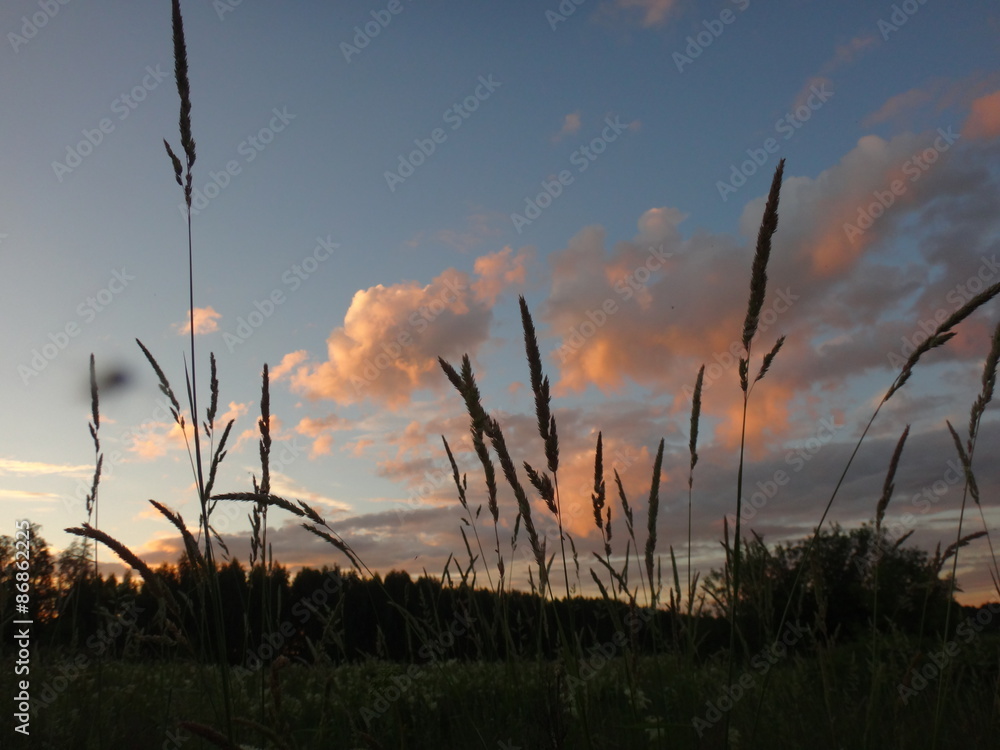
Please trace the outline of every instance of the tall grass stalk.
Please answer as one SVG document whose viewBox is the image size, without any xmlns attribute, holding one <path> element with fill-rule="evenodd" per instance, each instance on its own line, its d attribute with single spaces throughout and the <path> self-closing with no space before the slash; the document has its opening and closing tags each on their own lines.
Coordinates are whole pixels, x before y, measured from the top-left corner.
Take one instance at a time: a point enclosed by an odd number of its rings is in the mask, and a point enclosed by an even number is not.
<svg viewBox="0 0 1000 750">
<path fill-rule="evenodd" d="M 570 597 L 567 560 L 565 550 L 565 537 L 558 481 L 559 451 L 555 416 L 550 411 L 550 389 L 548 377 L 542 374 L 541 358 L 534 326 L 524 296 L 519 296 L 519 302 L 527 360 L 529 364 L 530 381 L 534 397 L 537 423 L 539 434 L 543 441 L 548 470 L 553 473 L 551 483 L 545 474 L 540 475 L 525 461 L 524 465 L 530 480 L 542 496 L 550 510 L 557 519 L 564 576 L 566 599 Z"/>
<path fill-rule="evenodd" d="M 650 591 L 647 605 L 655 610 L 657 600 L 658 588 L 653 585 L 654 558 L 657 541 L 657 522 L 659 507 L 659 489 L 665 441 L 661 438 L 655 458 L 651 481 L 650 492 L 647 507 L 647 539 L 644 551 L 645 563 Z"/>
<path fill-rule="evenodd" d="M 687 594 L 689 601 L 689 615 L 693 604 L 692 569 L 692 507 L 694 470 L 698 460 L 697 443 L 705 365 L 701 365 L 697 376 L 692 398 L 692 406 L 689 445 L 690 462 L 688 484 L 687 550 Z"/>
<path fill-rule="evenodd" d="M 694 470 L 699 459 L 697 447 L 705 366 L 703 364 L 699 370 L 692 396 L 692 407 L 690 423 L 689 451 L 690 459 L 688 485 L 687 544 L 687 583 L 685 595 L 688 622 L 684 632 L 687 636 L 689 655 L 693 657 L 695 649 L 695 638 L 694 601 L 698 578 L 696 573 L 692 578 L 692 518 Z M 680 598 L 679 582 L 677 579 L 676 562 L 674 562 L 675 571 L 675 587 Z"/>
<path fill-rule="evenodd" d="M 596 525 L 601 535 L 605 557 L 602 561 L 609 570 L 610 584 L 614 588 L 613 570 L 611 566 L 611 547 L 610 543 L 612 538 L 611 511 L 610 504 L 606 505 L 606 484 L 604 478 L 602 433 L 599 431 L 595 452 L 595 462 L 594 485 L 591 501 Z M 606 590 L 596 575 L 591 570 L 592 576 L 597 583 L 604 597 L 607 598 Z M 598 553 L 594 553 L 600 562 L 601 558 Z"/>
<path fill-rule="evenodd" d="M 760 370 L 751 384 L 749 377 L 749 370 L 752 344 L 757 332 L 761 312 L 766 295 L 767 277 L 767 267 L 772 246 L 771 242 L 778 225 L 778 207 L 784 162 L 781 158 L 775 171 L 767 199 L 758 236 L 752 267 L 748 308 L 743 327 L 742 340 L 744 354 L 739 361 L 740 384 L 743 395 L 740 448 L 737 481 L 737 495 L 732 562 L 732 587 L 729 604 L 730 634 L 730 647 L 727 672 L 727 684 L 731 685 L 735 666 L 736 637 L 738 626 L 736 618 L 741 585 L 742 513 L 744 460 L 747 416 L 749 397 L 754 385 L 764 377 L 784 341 L 784 337 L 780 337 L 771 350 L 763 359 Z M 729 712 L 727 712 L 725 723 L 726 744 L 729 748 Z"/>
<path fill-rule="evenodd" d="M 871 660 L 872 670 L 868 703 L 866 709 L 865 747 L 868 746 L 869 733 L 872 727 L 872 721 L 875 714 L 876 688 L 879 683 L 877 677 L 881 672 L 878 644 L 879 623 L 878 613 L 879 577 L 881 566 L 883 539 L 882 523 L 889 503 L 895 488 L 895 476 L 904 446 L 911 427 L 907 425 L 902 433 L 892 454 L 883 487 L 882 493 L 876 506 L 874 541 L 875 556 L 873 563 L 873 600 L 871 630 Z"/>
<path fill-rule="evenodd" d="M 94 353 L 90 353 L 89 372 L 92 418 L 89 428 L 95 450 L 95 470 L 90 490 L 85 500 L 88 524 L 93 516 L 95 527 L 99 529 L 99 514 L 98 493 L 103 464 L 103 453 L 101 449 L 99 436 L 100 424 L 99 391 Z M 102 716 L 103 684 L 103 654 L 97 659 L 97 686 L 98 716 Z M 95 581 L 100 581 L 99 564 L 99 542 L 95 539 L 93 543 L 93 565 Z M 99 721 L 99 745 L 103 745 L 103 723 Z M 97 603 L 98 608 L 102 605 L 99 589 Z M 74 608 L 74 620 L 78 609 Z M 74 633 L 76 626 L 74 622 Z"/>
<path fill-rule="evenodd" d="M 225 715 L 225 733 L 229 740 L 233 740 L 233 722 L 230 678 L 221 593 L 213 548 L 209 501 L 202 463 L 198 403 L 195 312 L 192 216 L 192 169 L 196 159 L 196 145 L 192 134 L 191 113 L 192 108 L 185 37 L 179 0 L 172 0 L 172 30 L 175 80 L 180 101 L 179 125 L 181 149 L 184 155 L 184 165 L 164 138 L 164 145 L 173 166 L 175 179 L 184 192 L 186 211 L 188 274 L 190 365 L 190 376 L 186 372 L 186 382 L 192 418 L 196 480 L 201 509 L 201 527 L 204 534 L 206 573 L 211 590 L 210 603 L 215 628 L 214 639 L 221 677 Z"/>
</svg>

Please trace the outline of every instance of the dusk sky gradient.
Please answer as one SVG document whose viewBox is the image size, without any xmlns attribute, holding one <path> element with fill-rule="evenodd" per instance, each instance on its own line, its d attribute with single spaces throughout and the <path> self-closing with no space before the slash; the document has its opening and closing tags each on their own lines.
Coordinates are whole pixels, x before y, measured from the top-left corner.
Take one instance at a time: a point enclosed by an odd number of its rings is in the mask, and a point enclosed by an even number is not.
<svg viewBox="0 0 1000 750">
<path fill-rule="evenodd" d="M 471 449 L 468 414 L 436 361 L 470 355 L 486 409 L 499 419 L 516 460 L 543 466 L 517 300 L 524 294 L 538 331 L 562 448 L 559 487 L 589 594 L 591 552 L 601 549 L 590 503 L 596 435 L 602 430 L 615 551 L 624 556 L 624 527 L 612 469 L 618 468 L 645 542 L 646 502 L 657 444 L 665 439 L 658 552 L 686 557 L 690 391 L 702 363 L 706 376 L 694 493 L 694 564 L 704 574 L 721 565 L 722 518 L 734 512 L 742 398 L 734 352 L 738 357 L 756 234 L 777 160 L 787 160 L 766 298 L 752 371 L 780 334 L 787 342 L 750 399 L 745 495 L 766 501 L 747 523 L 771 544 L 799 539 L 811 532 L 866 422 L 915 344 L 973 295 L 1000 279 L 1000 8 L 997 3 L 623 0 L 434 3 L 424 0 L 295 2 L 183 2 L 197 157 L 193 225 L 199 407 L 208 406 L 208 352 L 218 357 L 222 420 L 237 419 L 216 489 L 247 492 L 260 469 L 257 448 L 261 366 L 272 368 L 273 492 L 318 508 L 373 570 L 439 574 L 450 552 L 465 560 L 457 495 L 441 436 L 454 448 L 489 540 L 482 473 Z M 84 499 L 93 471 L 87 360 L 95 353 L 99 374 L 126 372 L 127 379 L 102 389 L 100 527 L 154 564 L 176 560 L 183 544 L 148 498 L 171 506 L 196 528 L 198 505 L 187 452 L 135 338 L 156 355 L 182 402 L 187 346 L 187 250 L 182 198 L 162 141 L 179 143 L 169 3 L 8 0 L 0 11 L 0 101 L 5 102 L 0 215 L 4 429 L 0 435 L 0 534 L 28 517 L 56 549 L 73 541 L 62 529 L 86 521 Z M 964 322 L 948 346 L 930 352 L 877 418 L 827 519 L 851 529 L 873 518 L 892 450 L 905 425 L 911 425 L 885 524 L 928 551 L 955 541 L 962 490 L 947 419 L 964 438 L 1000 307 L 995 301 Z M 282 512 L 270 513 L 274 558 L 290 567 L 348 562 Z M 994 537 L 1000 520 L 1000 426 L 994 402 L 984 418 L 975 464 L 986 520 Z M 987 544 L 980 539 L 962 551 L 958 572 L 965 602 L 993 597 Z M 216 526 L 241 562 L 249 556 L 247 505 L 218 512 Z M 517 505 L 505 482 L 500 494 L 501 547 L 507 553 Z M 533 518 L 557 550 L 556 523 L 536 496 Z M 514 573 L 523 586 L 531 555 L 522 533 Z M 983 520 L 970 502 L 963 530 L 981 531 Z"/>
</svg>

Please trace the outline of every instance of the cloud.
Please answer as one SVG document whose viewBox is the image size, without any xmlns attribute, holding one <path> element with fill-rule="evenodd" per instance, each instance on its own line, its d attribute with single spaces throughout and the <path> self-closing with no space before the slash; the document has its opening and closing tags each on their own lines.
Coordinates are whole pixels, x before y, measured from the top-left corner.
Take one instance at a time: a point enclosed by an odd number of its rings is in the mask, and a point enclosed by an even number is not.
<svg viewBox="0 0 1000 750">
<path fill-rule="evenodd" d="M 471 285 L 476 298 L 490 307 L 494 306 L 500 294 L 511 286 L 523 286 L 527 279 L 527 263 L 533 259 L 533 251 L 529 248 L 522 248 L 515 256 L 512 247 L 508 246 L 499 251 L 476 258 L 474 265 L 474 272 L 479 278 Z"/>
<path fill-rule="evenodd" d="M 1000 89 L 981 97 L 972 102 L 970 114 L 963 127 L 962 132 L 963 137 L 973 139 L 990 140 L 1000 136 Z"/>
<path fill-rule="evenodd" d="M 305 349 L 285 354 L 279 365 L 269 370 L 269 378 L 271 382 L 276 382 L 288 375 L 296 368 L 308 359 L 308 353 Z"/>
<path fill-rule="evenodd" d="M 59 499 L 59 495 L 54 493 L 20 490 L 0 489 L 0 498 L 9 498 L 22 501 L 26 500 L 30 501 L 35 500 L 40 500 L 53 501 Z"/>
<path fill-rule="evenodd" d="M 294 429 L 297 433 L 314 439 L 311 447 L 309 457 L 313 459 L 323 455 L 330 455 L 334 440 L 332 432 L 345 429 L 351 426 L 350 422 L 336 415 L 332 414 L 319 418 L 306 417 L 301 419 Z"/>
<path fill-rule="evenodd" d="M 27 476 L 62 476 L 78 478 L 93 476 L 94 465 L 78 465 L 56 464 L 5 458 L 0 458 L 0 475 Z"/>
<path fill-rule="evenodd" d="M 273 493 L 293 501 L 304 500 L 329 522 L 337 518 L 352 511 L 351 505 L 322 493 L 311 489 L 299 483 L 280 471 L 271 471 L 271 487 Z"/>
<path fill-rule="evenodd" d="M 581 124 L 580 112 L 576 111 L 565 116 L 563 124 L 560 130 L 552 136 L 552 142 L 557 143 L 568 135 L 574 134 L 580 130 Z"/>
<path fill-rule="evenodd" d="M 488 306 L 478 301 L 472 292 L 467 274 L 448 269 L 424 287 L 412 281 L 386 287 L 381 284 L 355 293 L 342 325 L 333 331 L 327 339 L 327 361 L 319 364 L 304 364 L 292 377 L 292 388 L 312 399 L 327 398 L 342 404 L 356 403 L 366 398 L 384 402 L 392 409 L 410 402 L 412 391 L 440 383 L 437 356 L 454 357 L 475 349 L 487 339 L 492 313 Z"/>
<path fill-rule="evenodd" d="M 217 416 L 214 421 L 217 427 L 221 425 L 223 430 L 231 419 L 235 426 L 241 418 L 248 413 L 249 408 L 249 404 L 237 402 L 230 402 L 227 408 L 222 414 Z"/>
<path fill-rule="evenodd" d="M 792 431 L 817 418 L 818 401 L 835 405 L 850 379 L 893 369 L 890 354 L 909 356 L 901 339 L 914 340 L 920 333 L 919 320 L 953 312 L 986 277 L 1000 280 L 987 264 L 999 222 L 988 206 L 1000 199 L 998 183 L 963 142 L 935 131 L 891 137 L 865 136 L 836 165 L 812 178 L 785 174 L 759 341 L 754 342 L 751 374 L 780 334 L 789 338 L 751 404 L 747 435 L 757 448 L 779 444 Z M 685 239 L 678 230 L 685 216 L 669 206 L 649 210 L 639 218 L 637 236 L 609 247 L 603 227 L 582 228 L 562 249 L 550 254 L 551 288 L 540 315 L 548 325 L 549 360 L 558 370 L 553 392 L 558 396 L 598 389 L 613 397 L 634 383 L 673 404 L 672 413 L 683 414 L 690 406 L 689 397 L 680 397 L 703 362 L 707 367 L 706 417 L 713 427 L 705 434 L 723 447 L 734 447 L 742 423 L 742 399 L 737 377 L 752 255 L 766 195 L 749 200 L 740 219 L 740 237 L 699 231 Z M 978 317 L 964 324 L 959 336 L 934 360 L 970 364 L 983 356 L 985 325 Z M 921 250 L 904 263 L 897 258 L 900 242 L 916 243 Z M 860 233 L 848 231 L 865 211 L 875 216 Z M 890 206 L 875 205 L 879 194 Z M 827 389 L 821 400 L 815 391 Z"/>
<path fill-rule="evenodd" d="M 879 109 L 862 119 L 864 128 L 888 122 L 905 125 L 910 128 L 918 115 L 939 115 L 949 110 L 960 112 L 974 109 L 979 100 L 986 99 L 1000 87 L 1000 70 L 988 74 L 976 73 L 958 80 L 934 76 L 921 85 L 890 97 Z M 935 122 L 941 118 L 936 117 Z"/>
<path fill-rule="evenodd" d="M 875 112 L 865 117 L 862 122 L 863 126 L 867 128 L 886 122 L 905 118 L 908 114 L 932 101 L 934 96 L 931 91 L 918 88 L 914 88 L 891 97 Z"/>
<path fill-rule="evenodd" d="M 219 329 L 217 321 L 222 315 L 209 306 L 204 308 L 194 308 L 194 329 L 196 335 L 200 335 L 214 332 Z M 174 324 L 174 327 L 177 331 L 179 335 L 189 334 L 191 330 L 191 321 L 189 316 L 183 323 Z"/>
<path fill-rule="evenodd" d="M 269 432 L 273 442 L 291 440 L 294 436 L 284 432 L 284 423 L 280 416 L 272 410 L 269 416 Z M 255 420 L 252 426 L 245 429 L 238 434 L 233 450 L 241 449 L 247 442 L 257 444 L 261 436 L 259 425 L 259 420 Z M 272 446 L 272 454 L 277 450 L 277 446 Z"/>
<path fill-rule="evenodd" d="M 368 398 L 396 410 L 410 402 L 414 391 L 425 388 L 437 388 L 444 385 L 437 357 L 453 360 L 475 351 L 488 340 L 493 307 L 499 295 L 509 287 L 524 283 L 531 250 L 525 247 L 516 253 L 510 247 L 474 260 L 474 277 L 454 269 L 447 269 L 425 286 L 412 281 L 386 286 L 380 284 L 355 294 L 341 326 L 332 331 L 327 340 L 327 361 L 313 364 L 294 352 L 295 371 L 291 377 L 292 389 L 312 399 L 329 399 L 341 404 L 353 404 Z"/>
<path fill-rule="evenodd" d="M 171 451 L 182 451 L 186 449 L 185 432 L 190 430 L 190 421 L 186 419 L 186 428 L 184 432 L 176 422 L 156 422 L 145 426 L 142 434 L 136 433 L 127 450 L 136 455 L 139 459 L 148 461 L 164 456 Z"/>
</svg>

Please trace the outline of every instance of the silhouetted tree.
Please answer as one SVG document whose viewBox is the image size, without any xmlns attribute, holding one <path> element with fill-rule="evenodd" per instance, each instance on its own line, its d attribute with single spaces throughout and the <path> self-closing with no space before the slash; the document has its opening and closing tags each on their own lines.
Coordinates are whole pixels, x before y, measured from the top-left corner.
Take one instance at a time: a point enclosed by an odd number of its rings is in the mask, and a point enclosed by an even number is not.
<svg viewBox="0 0 1000 750">
<path fill-rule="evenodd" d="M 885 628 L 891 626 L 910 633 L 926 632 L 943 624 L 947 603 L 947 580 L 940 579 L 933 562 L 925 551 L 896 544 L 884 538 L 876 544 L 874 527 L 866 524 L 847 532 L 837 525 L 821 532 L 809 556 L 810 537 L 769 550 L 760 537 L 744 541 L 743 580 L 736 612 L 741 630 L 752 648 L 773 638 L 786 604 L 791 597 L 790 617 L 814 627 L 818 635 L 851 639 L 870 630 L 874 609 L 876 581 L 878 588 L 878 627 Z M 705 586 L 719 606 L 729 604 L 725 570 L 715 570 L 706 577 Z M 792 586 L 801 569 L 798 589 L 793 592 Z"/>
</svg>

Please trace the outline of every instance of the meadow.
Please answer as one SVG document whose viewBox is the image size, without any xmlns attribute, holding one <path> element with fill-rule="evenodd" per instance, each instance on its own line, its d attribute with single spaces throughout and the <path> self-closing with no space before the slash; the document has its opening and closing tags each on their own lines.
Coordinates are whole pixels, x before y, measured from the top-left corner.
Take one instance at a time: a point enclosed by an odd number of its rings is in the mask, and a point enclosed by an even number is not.
<svg viewBox="0 0 1000 750">
<path fill-rule="evenodd" d="M 982 420 L 992 400 L 1000 351 L 1000 322 L 983 348 L 983 376 L 964 434 L 947 424 L 965 477 L 961 515 L 951 544 L 932 553 L 906 546 L 911 532 L 894 536 L 884 525 L 910 428 L 900 435 L 869 523 L 851 530 L 826 523 L 838 493 L 879 412 L 907 383 L 926 353 L 948 343 L 961 323 L 1000 294 L 997 283 L 968 300 L 913 349 L 874 410 L 810 536 L 773 547 L 745 526 L 744 443 L 732 460 L 737 469 L 732 526 L 724 524 L 722 569 L 692 574 L 690 509 L 697 497 L 698 440 L 705 369 L 691 375 L 687 537 L 657 538 L 664 440 L 656 448 L 647 498 L 629 497 L 616 470 L 607 471 L 601 433 L 594 447 L 593 520 L 600 546 L 594 551 L 564 530 L 559 433 L 531 310 L 519 299 L 526 369 L 535 405 L 538 453 L 520 455 L 486 405 L 469 358 L 438 364 L 469 416 L 469 436 L 482 476 L 463 474 L 452 448 L 463 436 L 441 436 L 452 470 L 463 549 L 455 550 L 440 573 L 414 579 L 404 572 L 374 573 L 332 522 L 303 501 L 275 495 L 271 487 L 272 422 L 268 366 L 262 368 L 259 426 L 260 473 L 243 491 L 219 491 L 215 480 L 227 454 L 233 423 L 217 423 L 220 385 L 212 355 L 206 393 L 195 352 L 192 198 L 196 156 L 184 29 L 178 0 L 172 2 L 175 81 L 180 100 L 179 146 L 164 145 L 187 207 L 190 347 L 182 389 L 171 383 L 153 352 L 137 341 L 188 443 L 200 513 L 194 528 L 165 504 L 149 501 L 185 543 L 183 560 L 154 569 L 100 527 L 101 406 L 95 358 L 91 356 L 91 435 L 96 463 L 85 516 L 67 530 L 81 541 L 55 560 L 35 527 L 29 528 L 31 617 L 37 623 L 31 653 L 29 710 L 3 712 L 4 747 L 65 748 L 589 748 L 996 748 L 1000 719 L 1000 604 L 966 608 L 955 602 L 957 564 L 964 546 L 990 540 L 973 465 Z M 768 292 L 768 263 L 778 222 L 784 159 L 773 174 L 749 271 L 748 298 L 736 376 L 743 395 L 743 420 L 780 357 L 785 337 L 762 343 L 758 331 Z M 4 695 L 18 696 L 17 595 L 21 593 L 16 539 L 0 538 L 0 608 Z M 291 519 L 330 545 L 331 565 L 292 574 L 269 554 L 268 528 Z M 230 550 L 213 527 L 213 515 L 232 503 L 251 517 L 250 549 Z M 97 550 L 109 550 L 134 571 L 122 580 L 96 572 Z M 500 486 L 508 488 L 517 504 L 513 534 L 500 522 Z M 540 513 L 549 514 L 559 531 L 555 540 L 540 532 Z M 514 570 L 526 567 L 530 592 L 513 588 Z M 1000 598 L 1000 571 L 994 555 L 990 563 Z"/>
</svg>

